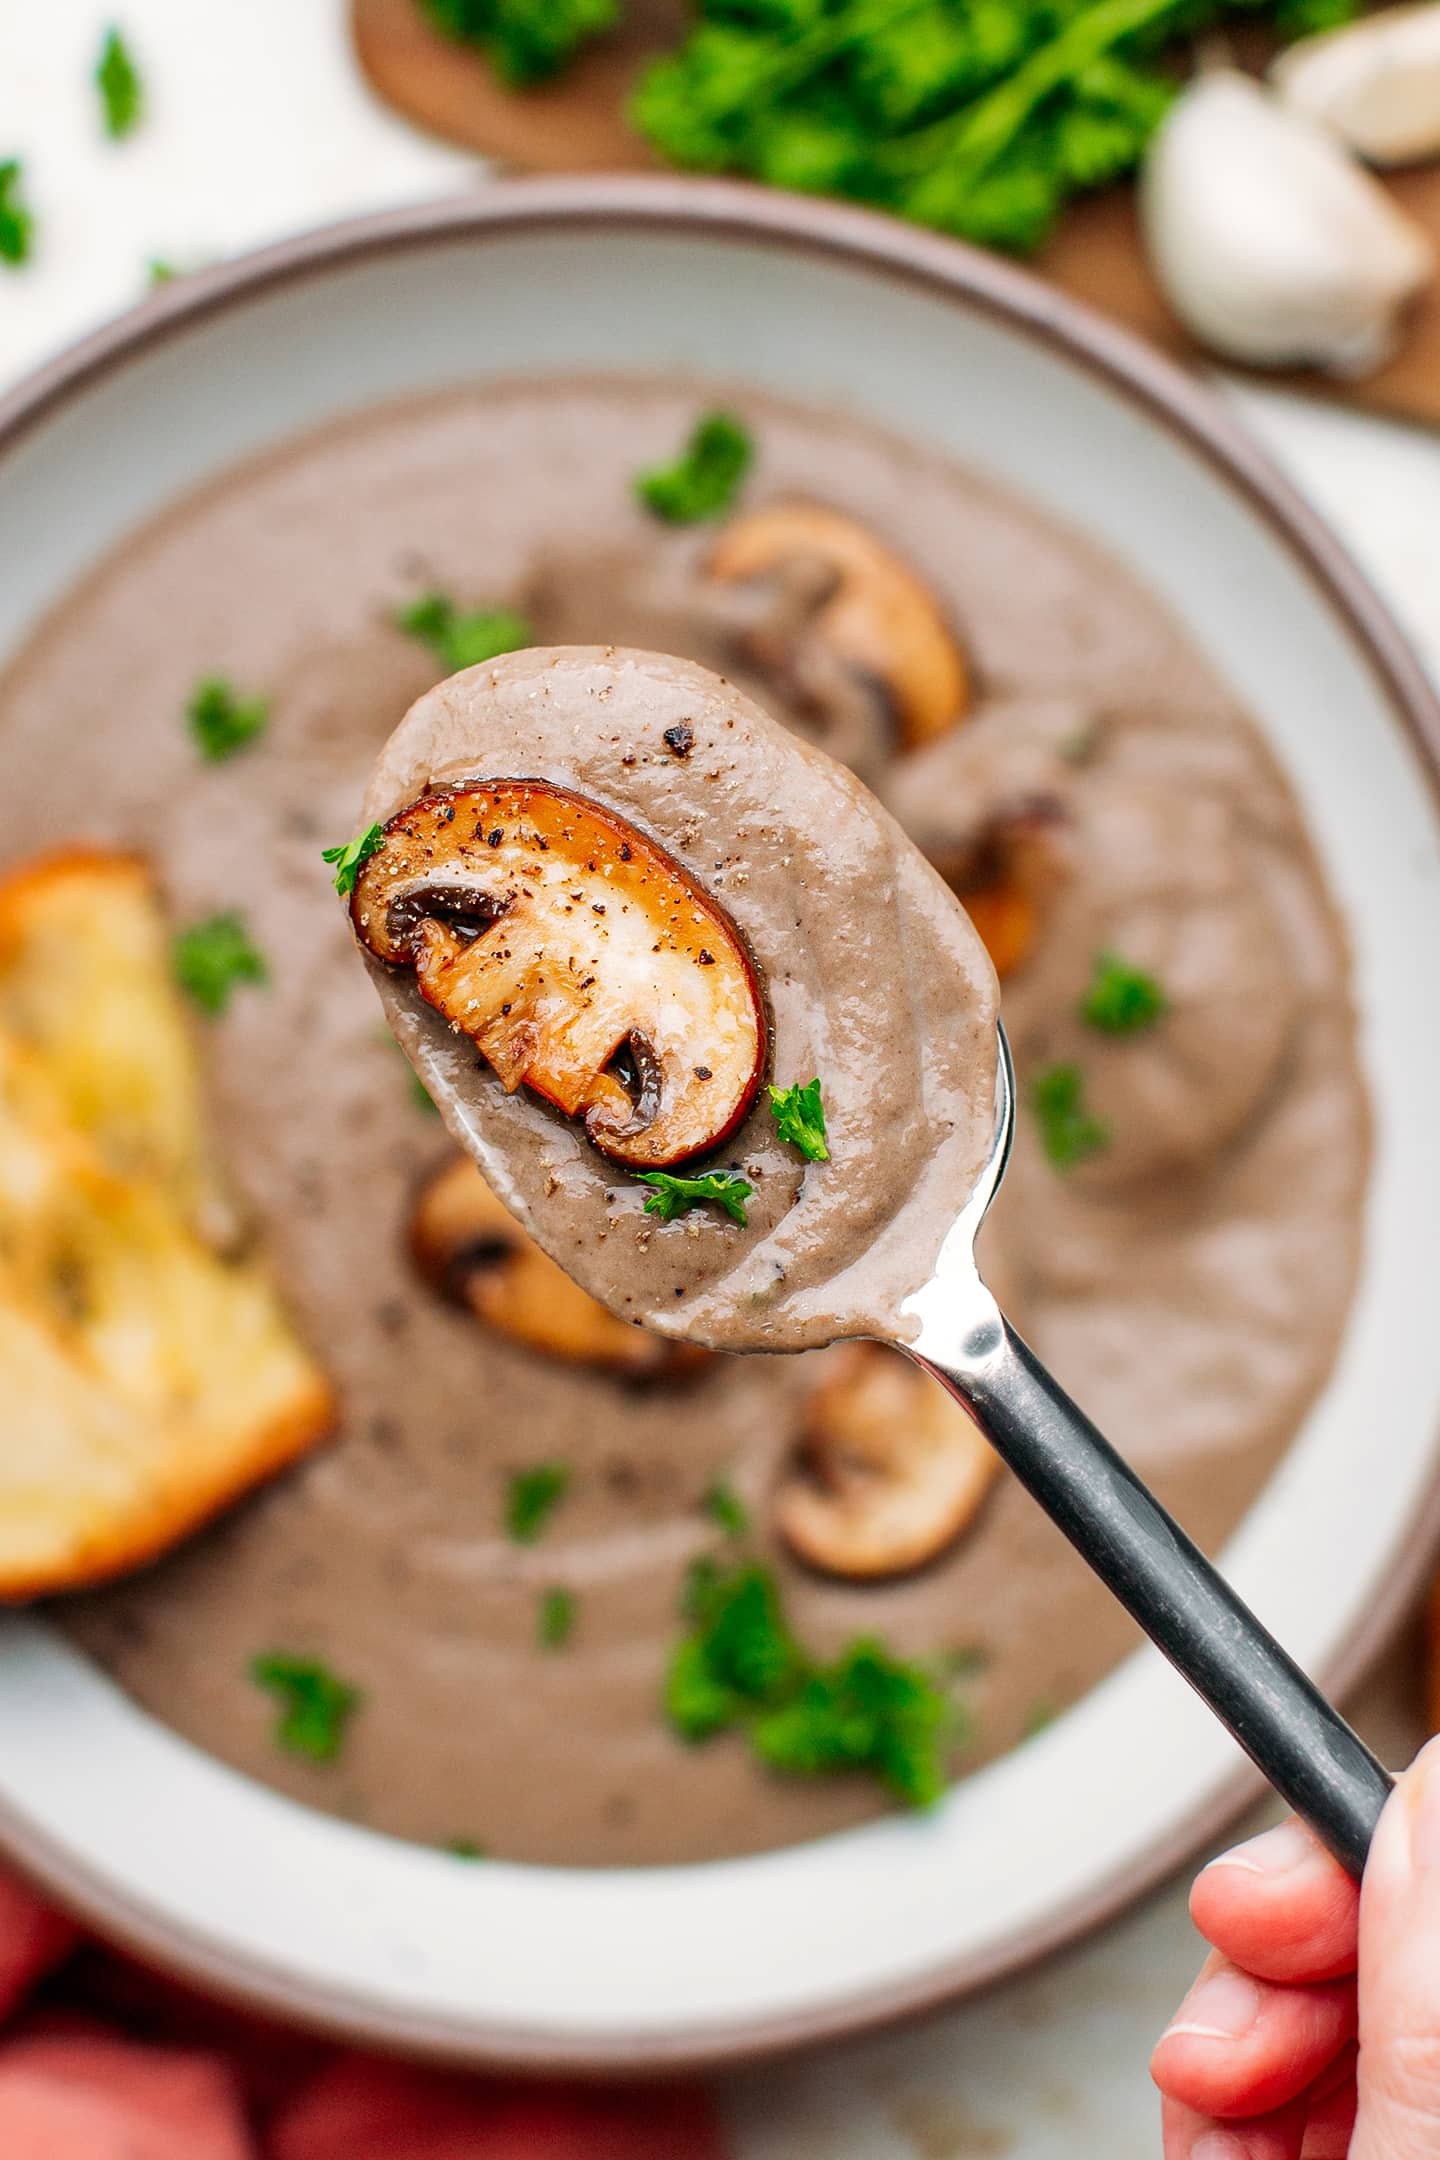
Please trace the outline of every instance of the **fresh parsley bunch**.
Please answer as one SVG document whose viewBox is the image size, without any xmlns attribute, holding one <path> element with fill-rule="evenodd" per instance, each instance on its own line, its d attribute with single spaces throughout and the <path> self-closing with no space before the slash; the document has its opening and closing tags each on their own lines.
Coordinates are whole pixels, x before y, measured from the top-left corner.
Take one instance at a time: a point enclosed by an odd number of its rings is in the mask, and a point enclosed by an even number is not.
<svg viewBox="0 0 1440 2160">
<path fill-rule="evenodd" d="M 676 164 L 709 171 L 736 171 L 789 188 L 848 196 L 985 245 L 1024 253 L 1043 243 L 1068 197 L 1131 172 L 1178 86 L 1165 49 L 1223 15 L 1259 11 L 1266 0 L 700 0 L 700 21 L 681 48 L 654 65 L 635 92 L 631 116 L 650 141 Z M 1353 13 L 1354 0 L 1283 0 L 1267 10 L 1285 35 Z"/>
<path fill-rule="evenodd" d="M 1358 0 L 696 0 L 697 23 L 680 46 L 654 63 L 633 93 L 630 118 L 652 144 L 675 165 L 707 172 L 734 172 L 795 190 L 846 196 L 983 245 L 1023 254 L 1041 246 L 1069 198 L 1130 174 L 1179 86 L 1186 40 L 1221 20 L 1248 14 L 1264 18 L 1282 40 L 1342 23 L 1358 11 Z M 558 72 L 585 41 L 616 24 L 622 0 L 421 0 L 429 15 L 453 36 L 481 45 L 504 80 L 518 87 Z"/>
</svg>

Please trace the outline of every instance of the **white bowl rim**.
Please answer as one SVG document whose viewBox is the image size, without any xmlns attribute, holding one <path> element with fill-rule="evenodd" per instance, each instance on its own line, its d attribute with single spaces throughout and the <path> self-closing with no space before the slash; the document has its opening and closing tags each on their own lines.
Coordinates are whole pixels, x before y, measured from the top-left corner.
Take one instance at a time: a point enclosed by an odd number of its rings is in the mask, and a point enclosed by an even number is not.
<svg viewBox="0 0 1440 2160">
<path fill-rule="evenodd" d="M 178 280 L 46 363 L 0 399 L 0 458 L 97 378 L 114 378 L 151 347 L 270 290 L 345 266 L 461 239 L 535 231 L 658 230 L 703 242 L 712 235 L 830 258 L 989 315 L 1120 393 L 1209 468 L 1280 541 L 1353 641 L 1408 736 L 1440 811 L 1440 700 L 1387 607 L 1332 532 L 1199 380 L 1125 330 L 1024 271 L 983 252 L 868 211 L 737 182 L 645 174 L 501 180 L 475 193 L 321 227 Z M 982 1952 L 817 2012 L 623 2044 L 551 2029 L 490 2028 L 383 2006 L 224 1949 L 159 1917 L 100 1877 L 79 1857 L 0 1803 L 0 1851 L 78 1921 L 147 1964 L 246 2009 L 342 2040 L 454 2064 L 613 2076 L 747 2063 L 937 2010 L 1051 1953 L 1122 1911 L 1213 1839 L 1264 1787 L 1258 1773 L 1246 1765 L 1167 1834 L 1035 1924 Z M 1380 1592 L 1319 1677 L 1332 1694 L 1344 1694 L 1379 1656 L 1409 1608 L 1440 1538 L 1440 1436 L 1426 1498 L 1390 1556 Z"/>
</svg>

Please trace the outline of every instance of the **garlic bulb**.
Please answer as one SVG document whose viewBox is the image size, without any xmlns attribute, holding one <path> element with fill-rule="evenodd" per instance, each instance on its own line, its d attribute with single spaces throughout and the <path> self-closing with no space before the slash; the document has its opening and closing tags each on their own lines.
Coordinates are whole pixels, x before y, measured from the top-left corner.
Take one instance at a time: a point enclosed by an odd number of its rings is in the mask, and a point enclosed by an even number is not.
<svg viewBox="0 0 1440 2160">
<path fill-rule="evenodd" d="M 1427 0 L 1427 4 L 1392 8 L 1345 27 L 1302 40 L 1280 55 L 1271 66 L 1270 78 L 1282 100 L 1327 125 L 1364 158 L 1379 166 L 1398 165 L 1440 155 L 1440 4 Z"/>
<path fill-rule="evenodd" d="M 1235 70 L 1218 69 L 1199 76 L 1177 101 L 1151 144 L 1141 181 L 1141 215 L 1151 266 L 1176 313 L 1198 339 L 1222 355 L 1265 367 L 1309 363 L 1338 374 L 1362 374 L 1379 365 L 1393 347 L 1404 305 L 1432 276 L 1435 256 L 1429 239 L 1330 133 Z"/>
</svg>

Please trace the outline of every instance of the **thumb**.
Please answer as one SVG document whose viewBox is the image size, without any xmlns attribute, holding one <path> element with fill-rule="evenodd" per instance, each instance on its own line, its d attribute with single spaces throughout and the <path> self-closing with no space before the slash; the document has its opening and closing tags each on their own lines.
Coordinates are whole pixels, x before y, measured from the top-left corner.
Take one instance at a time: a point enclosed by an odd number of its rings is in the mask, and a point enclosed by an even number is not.
<svg viewBox="0 0 1440 2160">
<path fill-rule="evenodd" d="M 1359 2106 L 1349 2160 L 1440 2160 L 1440 1741 L 1432 1740 L 1401 1779 L 1381 1818 L 1366 1869 L 1361 1896 L 1359 1959 Z"/>
</svg>

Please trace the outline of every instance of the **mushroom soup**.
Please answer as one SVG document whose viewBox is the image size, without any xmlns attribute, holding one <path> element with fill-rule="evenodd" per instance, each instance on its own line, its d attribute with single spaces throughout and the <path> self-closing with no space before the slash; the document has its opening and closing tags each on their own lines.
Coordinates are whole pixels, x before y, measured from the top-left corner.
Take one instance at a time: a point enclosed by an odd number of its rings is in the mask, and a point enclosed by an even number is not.
<svg viewBox="0 0 1440 2160">
<path fill-rule="evenodd" d="M 792 1357 L 706 1356 L 610 1321 L 528 1241 L 425 1105 L 380 1017 L 319 854 L 355 832 L 366 774 L 404 711 L 482 641 L 634 646 L 698 661 L 861 774 L 963 900 L 999 972 L 1022 1094 L 1014 1164 L 987 1235 L 987 1272 L 1022 1330 L 1201 1542 L 1213 1549 L 1244 1515 L 1327 1375 L 1354 1282 L 1367 1143 L 1343 940 L 1289 788 L 1229 690 L 1127 567 L 968 472 L 855 421 L 736 392 L 756 460 L 736 500 L 706 524 L 669 525 L 635 498 L 635 475 L 672 455 L 709 399 L 689 383 L 579 380 L 492 386 L 368 414 L 227 476 L 131 538 L 43 626 L 0 684 L 0 735 L 14 815 L 7 853 L 83 836 L 150 854 L 177 922 L 240 909 L 270 974 L 204 1031 L 207 1084 L 230 1179 L 262 1231 L 297 1321 L 327 1362 L 344 1410 L 340 1438 L 147 1575 L 55 1608 L 65 1627 L 143 1704 L 195 1742 L 302 1800 L 404 1836 L 522 1859 L 600 1864 L 696 1859 L 810 1838 L 927 1792 L 926 1761 L 963 1775 L 1089 1688 L 1134 1640 L 1128 1623 L 1011 1480 L 936 1418 L 937 1392 L 893 1354 L 859 1342 Z M 733 1136 L 757 1193 L 811 1176 L 805 1084 L 820 1080 L 830 1145 L 873 1149 L 877 1190 L 907 1172 L 880 1045 L 872 1100 L 839 1085 L 818 1032 L 762 1081 Z M 506 1101 L 575 1154 L 574 1197 L 630 1186 L 673 1289 L 699 1286 L 734 1222 L 713 1200 L 645 1218 L 637 1175 L 527 1087 Z M 353 1695 L 342 1744 L 327 1761 L 293 1750 L 254 1660 L 280 1654 Z M 198 681 L 220 674 L 271 701 L 265 734 L 223 764 L 198 760 L 183 717 Z M 799 1683 L 833 1705 L 864 1699 L 910 1749 L 889 1783 L 791 1715 Z M 824 943 L 829 990 L 863 995 L 879 928 L 825 918 L 823 883 L 807 881 L 804 963 Z M 705 742 L 656 751 L 696 803 L 685 871 L 743 931 L 744 891 L 704 853 Z M 937 1057 L 955 1049 L 907 936 L 892 955 Z M 647 830 L 644 792 L 606 792 L 588 764 L 569 784 Z M 720 1629 L 752 1660 L 717 1687 Z M 782 1128 L 768 1087 L 796 1092 Z"/>
</svg>

